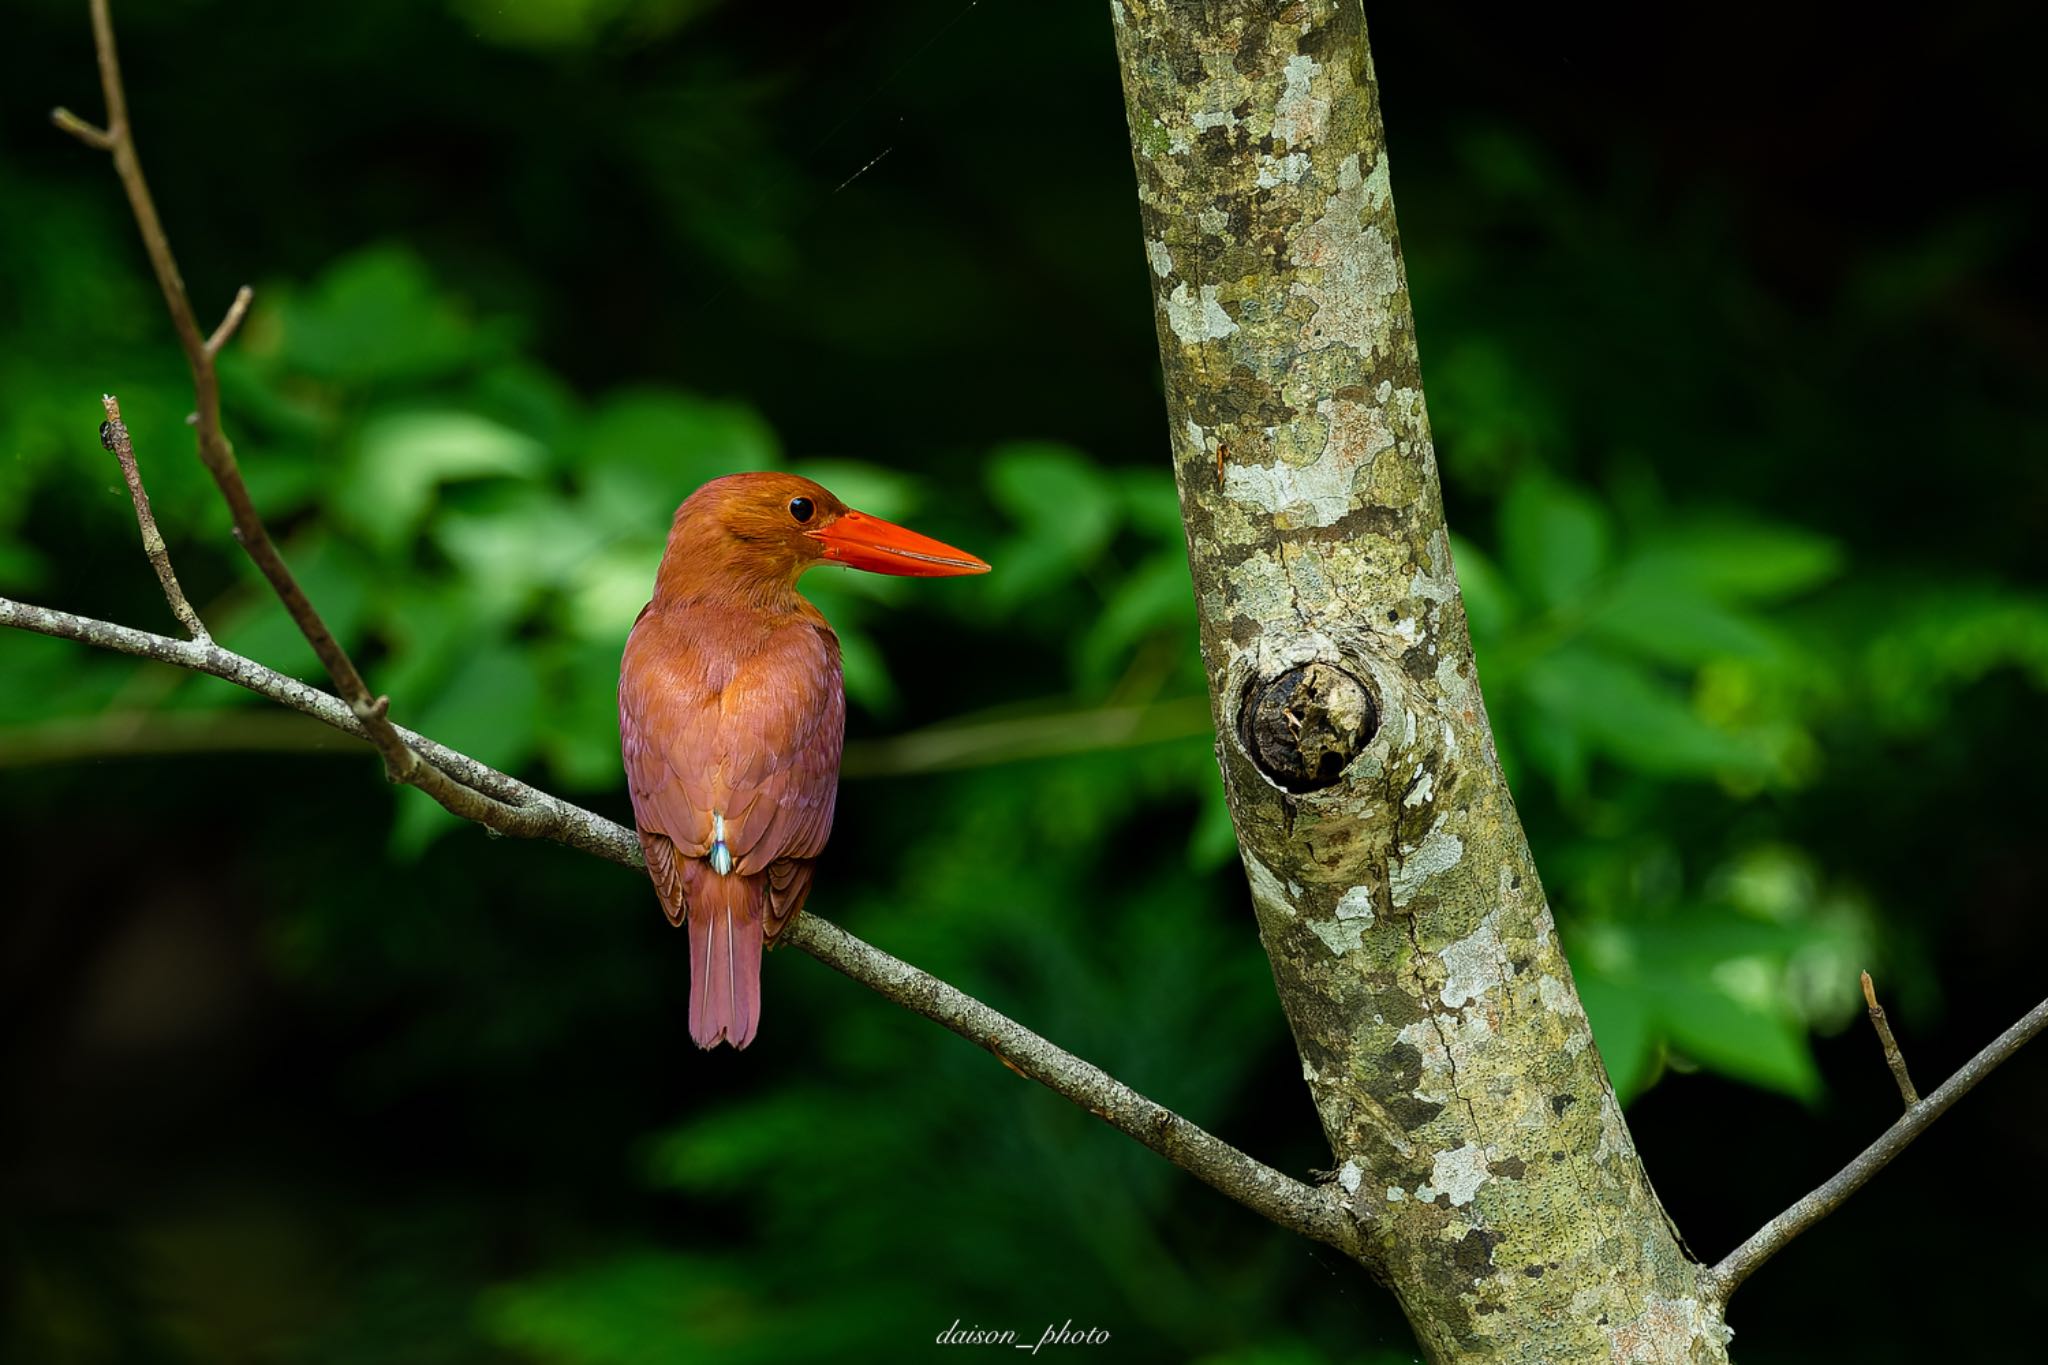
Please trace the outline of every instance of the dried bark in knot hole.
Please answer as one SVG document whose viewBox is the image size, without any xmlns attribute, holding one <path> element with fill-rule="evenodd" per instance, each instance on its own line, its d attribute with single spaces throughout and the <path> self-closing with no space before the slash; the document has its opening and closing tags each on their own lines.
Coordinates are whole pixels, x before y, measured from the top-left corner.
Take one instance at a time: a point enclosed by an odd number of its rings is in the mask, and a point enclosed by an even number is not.
<svg viewBox="0 0 2048 1365">
<path fill-rule="evenodd" d="M 1315 662 L 1290 669 L 1271 680 L 1254 680 L 1241 705 L 1238 720 L 1244 749 L 1264 774 L 1289 792 L 1307 792 L 1337 785 L 1346 766 L 1371 742 L 1380 720 L 1371 693 L 1361 681 L 1334 665 Z"/>
</svg>

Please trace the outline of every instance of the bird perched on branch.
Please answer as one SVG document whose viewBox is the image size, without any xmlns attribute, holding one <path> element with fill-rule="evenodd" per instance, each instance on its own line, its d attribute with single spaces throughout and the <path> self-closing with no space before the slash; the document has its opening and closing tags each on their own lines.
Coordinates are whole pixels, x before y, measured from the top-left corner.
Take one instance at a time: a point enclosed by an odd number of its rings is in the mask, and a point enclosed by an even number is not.
<svg viewBox="0 0 2048 1365">
<path fill-rule="evenodd" d="M 983 574 L 990 566 L 968 553 L 847 507 L 816 482 L 782 473 L 744 473 L 711 481 L 678 508 L 650 600 L 628 636 L 621 667 L 619 706 L 622 749 L 636 821 L 651 878 L 671 923 L 688 925 L 691 975 L 690 1030 L 699 1047 L 749 1045 L 760 1015 L 759 977 L 764 949 L 802 908 L 832 824 L 844 734 L 845 706 L 839 642 L 823 615 L 796 591 L 801 573 L 823 563 L 906 577 Z"/>
</svg>

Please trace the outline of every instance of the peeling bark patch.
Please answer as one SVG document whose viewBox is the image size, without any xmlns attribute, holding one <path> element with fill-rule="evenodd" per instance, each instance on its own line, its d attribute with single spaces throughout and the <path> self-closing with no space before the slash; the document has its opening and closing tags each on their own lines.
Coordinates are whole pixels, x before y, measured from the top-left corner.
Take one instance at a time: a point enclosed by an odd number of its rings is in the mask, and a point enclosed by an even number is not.
<svg viewBox="0 0 2048 1365">
<path fill-rule="evenodd" d="M 1356 470 L 1337 462 L 1323 461 L 1310 465 L 1294 465 L 1283 460 L 1270 466 L 1233 464 L 1227 471 L 1225 489 L 1226 495 L 1272 516 L 1285 518 L 1293 526 L 1324 527 L 1342 518 L 1350 510 L 1353 499 L 1352 485 Z"/>
<path fill-rule="evenodd" d="M 1355 153 L 1339 166 L 1339 192 L 1329 197 L 1325 215 L 1304 229 L 1296 240 L 1291 262 L 1305 274 L 1294 286 L 1294 293 L 1313 305 L 1314 312 L 1301 331 L 1301 343 L 1309 349 L 1343 344 L 1368 359 L 1385 350 L 1392 327 L 1393 300 L 1401 285 L 1393 244 L 1377 225 L 1364 222 L 1376 192 L 1383 203 L 1387 184 L 1383 164 L 1370 179 L 1362 176 Z"/>
<path fill-rule="evenodd" d="M 1373 889 L 1369 886 L 1355 886 L 1344 892 L 1334 908 L 1334 920 L 1311 920 L 1310 929 L 1336 954 L 1341 955 L 1362 945 L 1365 932 L 1375 921 L 1373 907 Z"/>
<path fill-rule="evenodd" d="M 1446 1007 L 1457 1009 L 1506 981 L 1501 965 L 1502 947 L 1497 931 L 1498 911 L 1487 917 L 1473 933 L 1443 948 L 1439 955 L 1448 975 L 1440 993 L 1440 999 Z"/>
<path fill-rule="evenodd" d="M 1434 1162 L 1431 1185 L 1446 1197 L 1452 1206 L 1461 1206 L 1472 1202 L 1479 1188 L 1490 1174 L 1485 1153 L 1479 1146 L 1469 1143 L 1455 1150 L 1438 1154 Z"/>
<path fill-rule="evenodd" d="M 1187 284 L 1183 282 L 1175 287 L 1165 304 L 1168 323 L 1174 333 L 1183 343 L 1192 345 L 1207 341 L 1227 338 L 1238 331 L 1238 325 L 1219 302 L 1217 285 L 1202 285 L 1197 295 L 1191 295 Z"/>
<path fill-rule="evenodd" d="M 1417 845 L 1403 855 L 1389 876 L 1393 903 L 1398 908 L 1411 902 L 1424 883 L 1434 876 L 1455 867 L 1463 856 L 1464 844 L 1459 837 L 1444 831 L 1441 816 Z"/>
<path fill-rule="evenodd" d="M 1331 107 L 1329 98 L 1315 94 L 1315 78 L 1321 68 L 1312 57 L 1297 54 L 1288 59 L 1284 71 L 1285 85 L 1275 108 L 1272 126 L 1273 136 L 1289 147 L 1320 140 L 1325 133 Z"/>
<path fill-rule="evenodd" d="M 1340 956 L 1346 952 L 1359 948 L 1362 944 L 1365 925 L 1358 921 L 1333 920 L 1329 921 L 1311 921 L 1310 926 L 1312 932 L 1335 954 Z"/>
<path fill-rule="evenodd" d="M 1163 280 L 1173 274 L 1174 264 L 1171 254 L 1164 241 L 1155 238 L 1146 240 L 1145 245 L 1149 265 L 1156 276 Z"/>
<path fill-rule="evenodd" d="M 1373 899 L 1373 890 L 1370 886 L 1362 885 L 1353 887 L 1343 893 L 1336 906 L 1335 913 L 1338 918 L 1344 920 L 1354 919 L 1362 921 L 1363 925 L 1368 927 L 1374 922 Z"/>
<path fill-rule="evenodd" d="M 1694 1347 L 1703 1341 L 1722 1349 L 1733 1334 L 1693 1297 L 1667 1298 L 1651 1294 L 1643 1311 L 1627 1321 L 1608 1327 L 1611 1365 L 1682 1365 L 1697 1358 Z"/>
</svg>

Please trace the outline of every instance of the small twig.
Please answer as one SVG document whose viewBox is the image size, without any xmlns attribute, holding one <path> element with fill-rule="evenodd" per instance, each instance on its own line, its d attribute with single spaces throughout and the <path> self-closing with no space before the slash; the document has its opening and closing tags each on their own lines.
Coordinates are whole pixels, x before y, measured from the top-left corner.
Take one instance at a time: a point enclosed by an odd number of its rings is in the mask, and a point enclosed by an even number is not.
<svg viewBox="0 0 2048 1365">
<path fill-rule="evenodd" d="M 422 759 L 404 744 L 354 664 L 291 573 L 255 507 L 222 426 L 216 354 L 234 332 L 249 308 L 249 291 L 245 285 L 210 338 L 202 333 L 137 155 L 107 0 L 91 0 L 91 16 L 107 122 L 104 132 L 62 109 L 52 116 L 57 125 L 90 144 L 110 152 L 192 376 L 195 398 L 194 424 L 199 454 L 229 507 L 235 537 L 270 584 L 384 760 L 389 778 L 433 791 L 449 784 L 418 772 Z"/>
<path fill-rule="evenodd" d="M 2048 1025 L 2048 1001 L 2043 1001 L 1962 1067 L 1930 1095 L 1913 1106 L 1881 1136 L 1837 1174 L 1773 1219 L 1713 1268 L 1702 1273 L 1703 1285 L 1722 1306 L 1735 1289 L 1756 1269 L 1798 1235 L 1836 1209 L 1898 1155 L 1953 1104 Z"/>
<path fill-rule="evenodd" d="M 66 108 L 58 107 L 51 111 L 50 117 L 53 125 L 96 150 L 111 151 L 114 140 L 107 131 L 76 115 Z"/>
<path fill-rule="evenodd" d="M 209 357 L 217 356 L 238 329 L 247 313 L 253 300 L 253 289 L 245 284 L 239 288 L 224 318 L 205 344 L 205 351 Z"/>
<path fill-rule="evenodd" d="M 117 397 L 104 394 L 102 400 L 106 418 L 101 433 L 102 444 L 117 457 L 134 507 L 146 556 L 155 571 L 171 611 L 193 640 L 207 644 L 211 638 L 200 618 L 183 593 L 170 560 L 166 544 L 157 526 L 141 477 L 130 434 L 123 421 Z"/>
<path fill-rule="evenodd" d="M 1861 986 L 1870 1019 L 1878 1035 L 1888 1065 L 1897 1084 L 1903 1104 L 1908 1111 L 1921 1102 L 1921 1098 L 1912 1082 L 1901 1051 L 1890 1027 L 1884 1010 L 1877 1000 L 1872 979 L 1868 971 L 1861 972 Z"/>
<path fill-rule="evenodd" d="M 1265 1165 L 975 999 L 806 911 L 780 937 L 908 1010 L 921 1014 L 996 1055 L 1007 1066 L 1087 1109 L 1211 1186 L 1279 1224 L 1356 1256 L 1363 1254 L 1360 1227 L 1338 1193 L 1299 1181 Z M 408 730 L 397 731 L 403 742 L 423 757 L 417 771 L 438 776 L 461 796 L 449 801 L 443 791 L 416 782 L 451 811 L 504 834 L 552 840 L 634 869 L 645 866 L 637 833 Z M 366 728 L 340 699 L 207 641 L 187 642 L 0 597 L 0 627 L 21 629 L 201 672 L 236 684 L 364 741 Z"/>
</svg>

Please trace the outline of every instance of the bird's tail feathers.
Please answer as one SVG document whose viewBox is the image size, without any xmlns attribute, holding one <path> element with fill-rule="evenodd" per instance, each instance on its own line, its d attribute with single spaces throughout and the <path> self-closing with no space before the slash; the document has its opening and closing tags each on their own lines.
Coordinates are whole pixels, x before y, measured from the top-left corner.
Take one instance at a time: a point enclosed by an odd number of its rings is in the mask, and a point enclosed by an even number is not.
<svg viewBox="0 0 2048 1365">
<path fill-rule="evenodd" d="M 762 877 L 755 875 L 719 875 L 700 859 L 687 859 L 684 873 L 691 963 L 690 1032 L 698 1047 L 708 1049 L 723 1041 L 744 1049 L 754 1038 L 760 1018 L 760 977 L 764 945 Z"/>
</svg>

